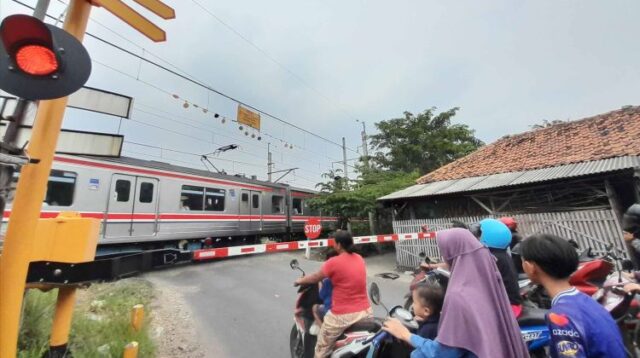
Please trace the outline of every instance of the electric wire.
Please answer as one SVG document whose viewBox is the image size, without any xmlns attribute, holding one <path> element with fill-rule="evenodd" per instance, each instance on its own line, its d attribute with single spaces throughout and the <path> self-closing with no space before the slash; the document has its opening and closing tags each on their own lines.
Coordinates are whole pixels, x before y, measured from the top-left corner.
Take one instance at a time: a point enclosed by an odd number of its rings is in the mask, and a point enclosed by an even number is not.
<svg viewBox="0 0 640 358">
<path fill-rule="evenodd" d="M 219 95 L 231 101 L 251 109 L 273 119 L 298 130 L 337 146 L 342 147 L 342 145 L 332 140 L 312 132 L 287 121 L 264 110 L 262 110 L 243 101 L 233 96 L 227 94 L 210 86 L 183 70 L 180 71 L 186 74 L 182 74 L 178 72 L 151 60 L 148 59 L 112 42 L 102 38 L 87 31 L 85 35 L 138 59 L 156 67 L 182 79 Z M 11 1 L 31 9 L 35 9 L 27 4 L 26 4 L 19 0 L 11 0 Z M 359 154 L 357 151 L 349 147 L 345 147 L 348 151 Z M 55 17 L 47 14 L 47 17 L 57 20 Z"/>
</svg>

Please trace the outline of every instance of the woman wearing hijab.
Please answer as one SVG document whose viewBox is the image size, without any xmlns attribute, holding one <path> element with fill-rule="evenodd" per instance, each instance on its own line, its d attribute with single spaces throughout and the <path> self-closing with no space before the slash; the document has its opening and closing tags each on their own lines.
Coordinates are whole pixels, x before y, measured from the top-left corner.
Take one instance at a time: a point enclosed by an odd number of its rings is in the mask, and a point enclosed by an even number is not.
<svg viewBox="0 0 640 358">
<path fill-rule="evenodd" d="M 430 358 L 434 357 L 447 358 L 521 358 L 530 356 L 521 337 L 519 327 L 511 310 L 509 300 L 505 291 L 500 273 L 490 252 L 468 230 L 456 228 L 438 232 L 436 241 L 442 256 L 451 269 L 451 274 L 440 319 L 438 334 L 434 341 L 411 334 L 398 320 L 391 319 L 386 322 L 383 329 L 394 336 L 411 344 L 415 349 L 411 354 L 411 358 Z"/>
</svg>

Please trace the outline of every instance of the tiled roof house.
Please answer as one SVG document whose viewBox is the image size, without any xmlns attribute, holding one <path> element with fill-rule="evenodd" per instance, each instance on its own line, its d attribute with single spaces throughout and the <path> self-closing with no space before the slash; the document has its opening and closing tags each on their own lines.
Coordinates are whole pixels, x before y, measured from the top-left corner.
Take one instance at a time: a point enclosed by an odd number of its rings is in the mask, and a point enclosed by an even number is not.
<svg viewBox="0 0 640 358">
<path fill-rule="evenodd" d="M 624 251 L 624 244 L 619 222 L 622 214 L 629 205 L 640 201 L 640 106 L 626 106 L 621 109 L 579 120 L 561 123 L 502 138 L 470 154 L 421 177 L 415 185 L 382 197 L 378 200 L 393 213 L 393 226 L 396 233 L 416 232 L 424 225 L 434 230 L 448 228 L 454 219 L 469 223 L 488 217 L 513 216 L 519 221 L 521 232 L 526 235 L 545 232 L 576 240 L 581 244 L 601 250 L 609 243 Z M 397 250 L 399 266 L 411 267 L 417 263 L 414 257 L 405 253 L 415 249 L 409 244 L 398 243 L 404 250 Z M 432 243 L 424 242 L 421 251 L 438 249 Z"/>
</svg>

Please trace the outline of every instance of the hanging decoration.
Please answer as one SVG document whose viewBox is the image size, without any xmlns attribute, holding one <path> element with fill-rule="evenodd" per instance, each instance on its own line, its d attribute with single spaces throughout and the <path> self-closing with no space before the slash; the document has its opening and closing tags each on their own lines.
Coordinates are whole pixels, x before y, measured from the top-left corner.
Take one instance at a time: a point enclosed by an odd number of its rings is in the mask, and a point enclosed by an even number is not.
<svg viewBox="0 0 640 358">
<path fill-rule="evenodd" d="M 239 124 L 238 128 L 240 132 L 244 132 L 244 136 L 249 136 L 254 139 L 261 141 L 265 135 L 270 138 L 278 140 L 282 143 L 284 148 L 293 149 L 294 145 L 287 142 L 279 138 L 273 136 L 267 133 L 263 133 L 260 128 L 261 126 L 261 121 L 260 114 L 252 111 L 238 104 L 238 120 L 231 119 L 231 121 Z M 170 95 L 175 99 L 180 100 L 184 109 L 192 107 L 196 109 L 201 109 L 203 114 L 208 115 L 209 111 L 213 114 L 213 118 L 219 119 L 221 124 L 225 124 L 227 122 L 228 118 L 215 112 L 212 112 L 207 108 L 191 101 L 180 97 L 177 93 Z"/>
</svg>

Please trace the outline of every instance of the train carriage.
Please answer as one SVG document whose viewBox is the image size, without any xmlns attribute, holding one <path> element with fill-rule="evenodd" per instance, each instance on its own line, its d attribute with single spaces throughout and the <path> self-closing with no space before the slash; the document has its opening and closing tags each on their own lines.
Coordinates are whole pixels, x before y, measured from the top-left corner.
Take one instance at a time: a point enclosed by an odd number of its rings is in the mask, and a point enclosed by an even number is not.
<svg viewBox="0 0 640 358">
<path fill-rule="evenodd" d="M 279 240 L 302 237 L 304 222 L 311 217 L 319 217 L 325 230 L 333 230 L 336 220 L 310 208 L 307 201 L 317 193 L 312 191 L 244 177 L 213 173 L 207 171 L 177 166 L 162 162 L 125 157 L 114 158 L 65 155 L 56 155 L 49 180 L 47 192 L 42 209 L 41 218 L 54 217 L 61 211 L 75 211 L 86 217 L 99 218 L 102 222 L 99 244 L 101 251 L 136 246 L 147 248 L 179 246 L 184 249 L 231 245 L 239 243 L 252 243 L 264 238 Z M 4 220 L 8 220 L 11 209 L 10 201 L 5 211 Z"/>
</svg>

